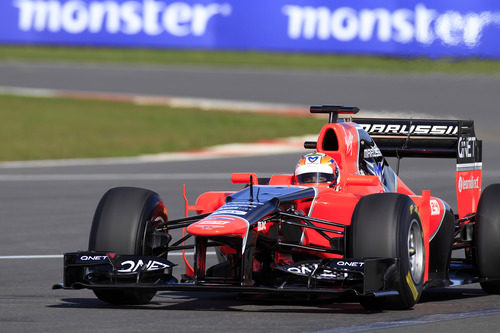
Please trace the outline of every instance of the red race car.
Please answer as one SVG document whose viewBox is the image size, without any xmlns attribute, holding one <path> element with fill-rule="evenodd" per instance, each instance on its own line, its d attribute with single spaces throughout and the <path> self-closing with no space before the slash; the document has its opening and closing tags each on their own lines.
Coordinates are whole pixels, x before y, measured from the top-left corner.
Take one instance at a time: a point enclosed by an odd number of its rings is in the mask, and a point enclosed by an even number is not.
<svg viewBox="0 0 500 333">
<path fill-rule="evenodd" d="M 310 107 L 311 113 L 328 113 L 329 121 L 322 129 L 316 142 L 305 142 L 305 148 L 314 150 L 299 161 L 293 174 L 260 179 L 254 173 L 237 173 L 232 176 L 233 183 L 245 184 L 238 192 L 205 192 L 193 206 L 186 204 L 186 217 L 168 221 L 166 209 L 158 194 L 145 189 L 124 187 L 110 189 L 99 202 L 92 224 L 88 251 L 64 254 L 64 283 L 53 288 L 77 289 L 89 288 L 103 301 L 115 304 L 147 304 L 158 290 L 197 291 L 223 291 L 286 295 L 354 295 L 365 308 L 410 308 L 418 302 L 424 289 L 477 282 L 489 293 L 500 293 L 500 184 L 489 185 L 481 194 L 481 141 L 476 139 L 472 120 L 370 119 L 341 120 L 338 116 L 351 117 L 359 108 L 327 105 Z M 426 190 L 416 194 L 402 181 L 385 160 L 384 156 L 398 159 L 404 157 L 457 158 L 456 179 L 458 214 L 454 213 L 449 205 Z M 168 260 L 168 252 L 194 249 L 194 264 L 186 263 L 186 271 L 178 280 L 173 274 L 174 263 Z M 217 252 L 218 263 L 207 265 L 207 250 Z M 465 249 L 461 258 L 452 258 L 452 250 Z"/>
</svg>

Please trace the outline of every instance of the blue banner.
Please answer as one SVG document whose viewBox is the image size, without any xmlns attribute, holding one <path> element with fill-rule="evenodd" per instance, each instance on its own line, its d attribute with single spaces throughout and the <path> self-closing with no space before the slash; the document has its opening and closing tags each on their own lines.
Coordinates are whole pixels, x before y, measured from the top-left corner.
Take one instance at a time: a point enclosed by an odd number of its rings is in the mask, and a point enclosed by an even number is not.
<svg viewBox="0 0 500 333">
<path fill-rule="evenodd" d="M 82 45 L 124 47 L 169 48 L 224 50 L 253 50 L 262 51 L 361 54 L 440 57 L 444 56 L 500 58 L 500 2 L 496 0 L 360 0 L 356 1 L 340 0 L 185 0 L 179 1 L 139 0 L 1 0 L 0 5 L 0 44 Z"/>
</svg>

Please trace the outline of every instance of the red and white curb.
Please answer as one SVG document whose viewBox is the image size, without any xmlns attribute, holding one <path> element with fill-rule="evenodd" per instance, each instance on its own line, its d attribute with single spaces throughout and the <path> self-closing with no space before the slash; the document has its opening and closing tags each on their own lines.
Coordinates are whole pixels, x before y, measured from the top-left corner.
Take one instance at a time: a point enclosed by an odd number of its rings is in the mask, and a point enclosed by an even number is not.
<svg viewBox="0 0 500 333">
<path fill-rule="evenodd" d="M 240 112 L 276 113 L 286 115 L 305 116 L 310 116 L 308 106 L 302 105 L 275 103 L 269 103 L 246 101 L 203 98 L 189 97 L 167 96 L 135 94 L 87 91 L 60 90 L 54 89 L 0 86 L 0 94 L 5 94 L 28 97 L 59 98 L 65 98 L 81 100 L 88 100 L 111 101 L 130 103 L 140 105 L 150 105 L 165 106 L 181 108 L 194 108 L 202 110 L 216 110 Z"/>
<path fill-rule="evenodd" d="M 309 105 L 288 104 L 219 99 L 188 97 L 135 94 L 89 91 L 78 91 L 70 90 L 4 86 L 0 86 L 0 94 L 5 94 L 29 97 L 62 98 L 85 100 L 115 101 L 131 103 L 139 105 L 160 105 L 181 108 L 194 108 L 202 110 L 217 110 L 237 112 L 246 112 L 269 113 L 310 117 L 309 109 Z M 363 109 L 361 117 L 366 118 L 377 117 L 386 118 L 436 118 L 434 115 L 419 113 L 409 110 L 394 111 L 384 110 L 369 110 Z M 454 119 L 454 116 L 446 115 L 441 115 L 447 119 Z"/>
<path fill-rule="evenodd" d="M 160 105 L 184 108 L 196 108 L 202 110 L 220 110 L 236 112 L 247 112 L 270 113 L 293 116 L 311 116 L 309 112 L 309 106 L 286 104 L 213 99 L 185 97 L 145 95 L 101 92 L 60 90 L 52 89 L 0 86 L 0 94 L 5 94 L 30 97 L 63 98 L 126 102 L 141 105 Z M 304 153 L 304 141 L 314 141 L 318 138 L 316 134 L 306 136 L 272 140 L 264 140 L 252 143 L 237 143 L 221 145 L 198 150 L 172 153 L 164 153 L 132 157 L 114 158 L 72 159 L 25 161 L 0 162 L 0 168 L 50 167 L 63 166 L 92 165 L 126 164 L 177 161 L 184 161 L 221 158 L 298 153 Z M 363 110 L 362 117 L 407 118 L 435 118 L 431 115 L 419 114 L 408 111 L 393 112 L 389 111 L 375 111 Z"/>
<path fill-rule="evenodd" d="M 237 143 L 214 146 L 203 149 L 180 152 L 143 155 L 134 157 L 112 158 L 76 159 L 46 160 L 26 161 L 0 162 L 0 168 L 21 168 L 44 167 L 76 166 L 89 165 L 135 164 L 146 163 L 184 161 L 238 157 L 255 156 L 296 153 L 299 154 L 305 152 L 304 145 L 304 141 L 313 141 L 317 139 L 317 135 L 308 135 L 310 136 L 293 137 L 284 139 L 270 140 L 264 140 L 252 143 Z"/>
</svg>

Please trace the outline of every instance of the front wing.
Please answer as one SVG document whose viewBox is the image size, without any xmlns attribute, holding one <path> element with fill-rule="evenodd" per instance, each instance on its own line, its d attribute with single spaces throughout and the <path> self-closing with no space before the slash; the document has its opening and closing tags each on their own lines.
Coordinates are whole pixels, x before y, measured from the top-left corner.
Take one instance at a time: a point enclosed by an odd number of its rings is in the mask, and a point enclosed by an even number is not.
<svg viewBox="0 0 500 333">
<path fill-rule="evenodd" d="M 105 289 L 135 289 L 150 290 L 232 292 L 260 294 L 289 295 L 326 295 L 331 296 L 347 294 L 362 296 L 382 297 L 399 294 L 387 282 L 389 276 L 399 272 L 399 261 L 395 258 L 342 259 L 326 259 L 300 262 L 275 268 L 275 279 L 270 279 L 269 284 L 251 285 L 246 285 L 240 281 L 236 281 L 208 278 L 201 280 L 196 279 L 180 282 L 172 276 L 172 268 L 176 265 L 162 258 L 154 257 L 122 256 L 109 253 L 78 252 L 64 254 L 64 283 L 53 285 L 53 289 L 90 289 L 94 290 Z"/>
</svg>

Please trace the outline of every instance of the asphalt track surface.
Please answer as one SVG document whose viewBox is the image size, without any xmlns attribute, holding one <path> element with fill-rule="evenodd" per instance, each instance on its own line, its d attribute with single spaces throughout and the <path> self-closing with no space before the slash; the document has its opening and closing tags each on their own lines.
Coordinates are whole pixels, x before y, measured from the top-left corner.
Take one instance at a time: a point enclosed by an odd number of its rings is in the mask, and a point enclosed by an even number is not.
<svg viewBox="0 0 500 333">
<path fill-rule="evenodd" d="M 313 302 L 302 300 L 242 297 L 236 294 L 159 292 L 150 305 L 137 307 L 113 307 L 96 300 L 90 291 L 54 291 L 49 288 L 62 279 L 62 253 L 86 248 L 92 215 L 100 197 L 110 187 L 127 185 L 149 188 L 158 192 L 165 201 L 171 217 L 181 216 L 183 211 L 181 185 L 186 184 L 190 201 L 206 190 L 237 189 L 228 181 L 232 171 L 255 171 L 260 175 L 291 172 L 299 154 L 217 159 L 199 161 L 33 168 L 0 168 L 0 332 L 7 332 L 138 332 L 197 332 L 210 330 L 225 332 L 379 332 L 462 331 L 497 332 L 500 322 L 500 296 L 485 295 L 477 284 L 453 288 L 432 290 L 425 293 L 421 302 L 408 311 L 365 312 L 356 302 Z M 477 135 L 484 140 L 484 185 L 500 180 L 500 155 L 498 127 L 500 116 L 497 110 L 500 100 L 500 77 L 471 77 L 436 75 L 391 75 L 243 70 L 229 70 L 166 68 L 157 69 L 145 68 L 39 65 L 35 66 L 16 63 L 0 64 L 0 85 L 45 88 L 122 92 L 236 99 L 283 103 L 317 104 L 328 103 L 355 105 L 372 110 L 407 111 L 475 119 Z M 438 160 L 425 161 L 403 160 L 401 176 L 417 192 L 427 187 L 454 206 L 454 161 Z M 36 258 L 29 255 L 57 255 L 53 257 Z"/>
</svg>

